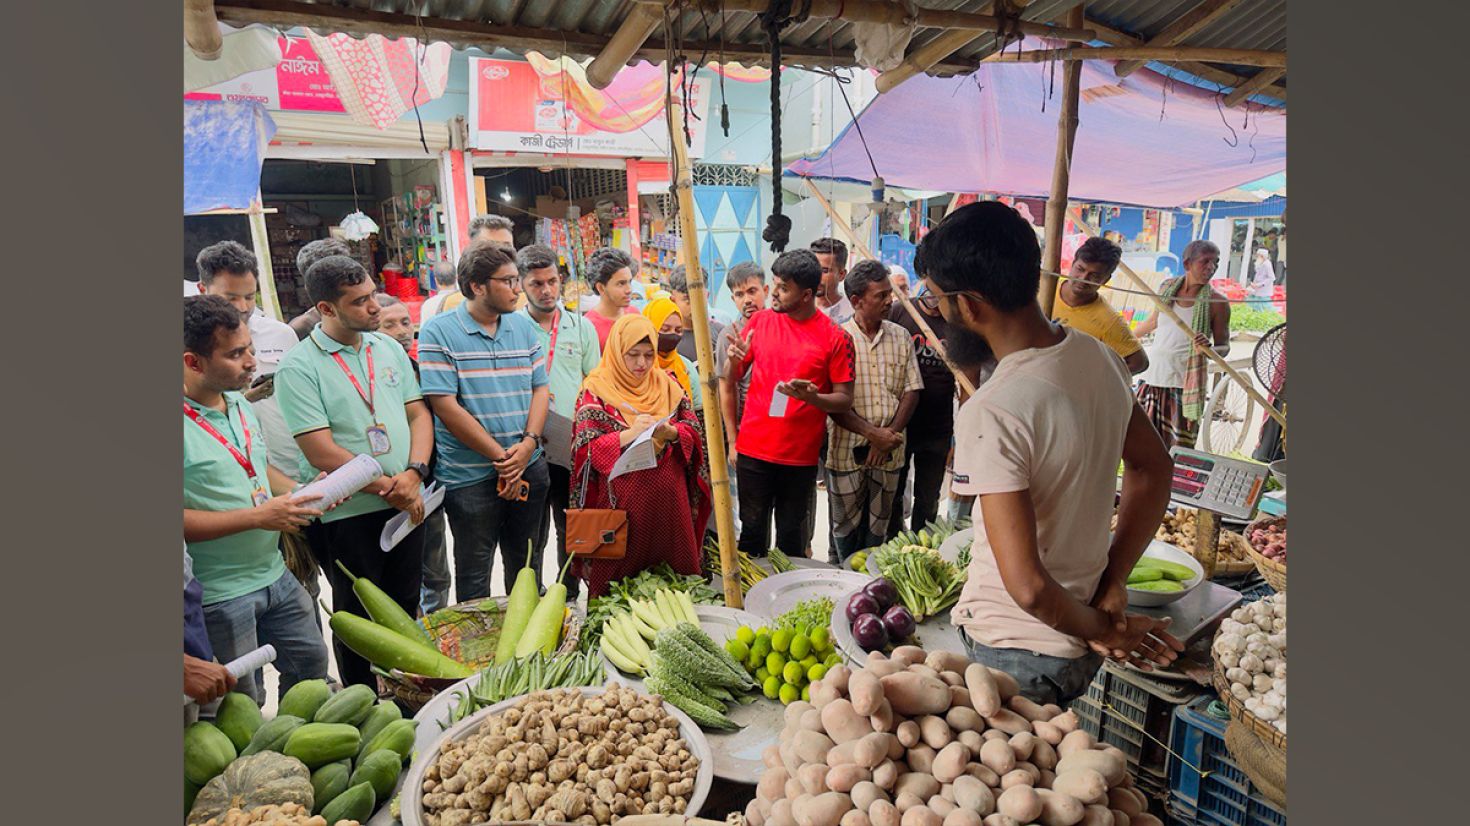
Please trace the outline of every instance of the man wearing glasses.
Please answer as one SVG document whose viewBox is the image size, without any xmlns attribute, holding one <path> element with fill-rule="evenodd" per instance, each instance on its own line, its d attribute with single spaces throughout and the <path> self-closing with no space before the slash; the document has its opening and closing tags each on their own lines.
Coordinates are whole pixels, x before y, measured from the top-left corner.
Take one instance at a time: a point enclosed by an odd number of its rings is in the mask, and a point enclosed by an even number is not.
<svg viewBox="0 0 1470 826">
<path fill-rule="evenodd" d="M 1034 230 L 1015 210 L 998 202 L 979 202 L 953 212 L 924 239 L 919 249 L 925 281 L 949 326 L 950 356 L 964 364 L 986 347 L 998 358 L 996 370 L 957 415 L 954 487 L 959 494 L 977 496 L 974 541 L 968 579 L 952 614 L 972 659 L 1016 676 L 1023 695 L 1038 703 L 1066 704 L 1085 692 L 1105 656 L 1149 666 L 1172 663 L 1184 646 L 1167 632 L 1168 621 L 1127 612 L 1126 577 L 1150 540 L 1169 500 L 1173 464 L 1156 431 L 1133 398 L 1124 362 L 1099 341 L 1048 321 L 1037 302 L 1041 256 Z M 1117 529 L 1109 536 L 1119 458 L 1125 467 Z"/>
<path fill-rule="evenodd" d="M 1148 367 L 1148 358 L 1141 345 L 1119 313 L 1099 293 L 1099 289 L 1110 281 L 1122 256 L 1121 247 L 1101 237 L 1093 237 L 1084 242 L 1076 252 L 1067 278 L 1059 285 L 1054 310 L 1055 320 L 1059 323 L 1088 334 L 1101 341 L 1123 358 L 1131 374 L 1136 376 Z"/>
<path fill-rule="evenodd" d="M 516 312 L 521 278 L 512 249 L 492 241 L 476 241 L 462 254 L 457 267 L 463 303 L 432 318 L 419 332 L 419 361 L 423 392 L 433 410 L 438 461 L 434 475 L 446 489 L 444 505 L 454 539 L 456 603 L 490 595 L 489 579 L 497 546 L 502 554 L 504 593 L 508 593 L 537 535 L 550 483 L 548 467 L 542 451 L 542 435 L 550 400 L 545 350 L 529 316 Z"/>
</svg>

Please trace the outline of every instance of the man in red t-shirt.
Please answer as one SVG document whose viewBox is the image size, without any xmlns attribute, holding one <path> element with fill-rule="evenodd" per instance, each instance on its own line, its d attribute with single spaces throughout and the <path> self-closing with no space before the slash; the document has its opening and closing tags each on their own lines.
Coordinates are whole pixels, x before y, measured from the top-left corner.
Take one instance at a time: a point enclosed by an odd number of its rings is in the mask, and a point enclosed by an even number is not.
<svg viewBox="0 0 1470 826">
<path fill-rule="evenodd" d="M 751 315 L 740 337 L 728 347 L 730 386 L 737 386 L 748 370 L 752 376 L 741 421 L 731 452 L 736 461 L 742 530 L 739 549 L 752 556 L 765 556 L 770 546 L 768 526 L 774 512 L 777 546 L 788 556 L 807 556 L 806 522 L 809 517 L 820 449 L 826 435 L 826 417 L 852 409 L 855 350 L 850 336 L 816 307 L 816 294 L 821 282 L 822 268 L 810 250 L 791 250 L 780 255 L 771 267 L 773 277 L 772 308 Z"/>
</svg>

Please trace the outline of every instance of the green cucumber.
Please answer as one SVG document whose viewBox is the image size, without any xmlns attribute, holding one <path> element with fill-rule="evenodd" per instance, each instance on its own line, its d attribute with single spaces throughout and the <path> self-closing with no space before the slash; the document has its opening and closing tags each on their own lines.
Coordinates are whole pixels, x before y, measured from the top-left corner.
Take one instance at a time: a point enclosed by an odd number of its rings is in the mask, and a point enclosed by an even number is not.
<svg viewBox="0 0 1470 826">
<path fill-rule="evenodd" d="M 1146 560 L 1149 567 L 1159 570 L 1164 578 L 1180 582 L 1189 580 L 1196 576 L 1195 571 L 1187 566 L 1171 561 L 1154 558 L 1145 558 L 1141 563 Z"/>
<path fill-rule="evenodd" d="M 1155 567 L 1141 565 L 1134 568 L 1129 574 L 1127 578 L 1127 584 L 1132 585 L 1144 582 L 1155 581 L 1163 578 L 1163 572 Z"/>
<path fill-rule="evenodd" d="M 538 575 L 531 565 L 534 557 L 530 542 L 528 542 L 527 563 L 519 572 L 509 595 L 494 659 L 496 665 L 503 664 L 516 655 L 518 641 L 522 638 L 527 625 L 537 606 L 539 589 Z"/>
<path fill-rule="evenodd" d="M 354 576 L 339 559 L 335 564 L 352 582 L 353 591 L 371 619 L 376 623 L 410 639 L 429 645 L 434 644 L 425 630 L 390 596 L 367 578 Z"/>
<path fill-rule="evenodd" d="M 1156 580 L 1138 583 L 1131 583 L 1126 586 L 1134 590 L 1154 592 L 1166 592 L 1171 593 L 1185 590 L 1185 586 L 1175 581 L 1168 579 L 1160 579 Z"/>
</svg>

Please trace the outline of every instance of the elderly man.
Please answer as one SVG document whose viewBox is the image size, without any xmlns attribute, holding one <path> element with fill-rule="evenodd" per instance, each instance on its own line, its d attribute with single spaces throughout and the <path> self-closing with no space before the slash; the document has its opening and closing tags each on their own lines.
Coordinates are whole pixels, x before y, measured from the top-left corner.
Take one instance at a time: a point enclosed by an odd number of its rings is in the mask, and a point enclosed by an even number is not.
<svg viewBox="0 0 1470 826">
<path fill-rule="evenodd" d="M 432 296 L 425 301 L 421 308 L 420 317 L 420 324 L 425 323 L 443 309 L 443 305 L 451 296 L 458 295 L 458 284 L 457 275 L 454 265 L 446 260 L 433 263 L 433 275 L 436 291 Z"/>
</svg>

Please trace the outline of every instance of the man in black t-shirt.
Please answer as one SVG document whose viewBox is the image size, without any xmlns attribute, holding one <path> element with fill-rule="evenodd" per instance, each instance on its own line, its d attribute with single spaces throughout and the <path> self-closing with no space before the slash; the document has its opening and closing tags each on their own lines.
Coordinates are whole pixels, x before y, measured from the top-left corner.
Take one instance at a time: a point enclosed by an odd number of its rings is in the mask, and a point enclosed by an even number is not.
<svg viewBox="0 0 1470 826">
<path fill-rule="evenodd" d="M 901 500 L 911 472 L 914 479 L 913 499 L 910 514 L 909 528 L 916 531 L 935 519 L 954 428 L 954 404 L 956 385 L 955 376 L 900 301 L 895 301 L 888 319 L 903 327 L 912 340 L 924 386 L 920 393 L 918 405 L 909 421 L 906 433 L 905 461 L 898 483 Z M 947 325 L 941 314 L 926 312 L 920 303 L 914 305 L 942 343 L 947 337 Z M 895 518 L 889 521 L 889 539 L 904 529 L 901 502 L 895 502 Z"/>
</svg>

